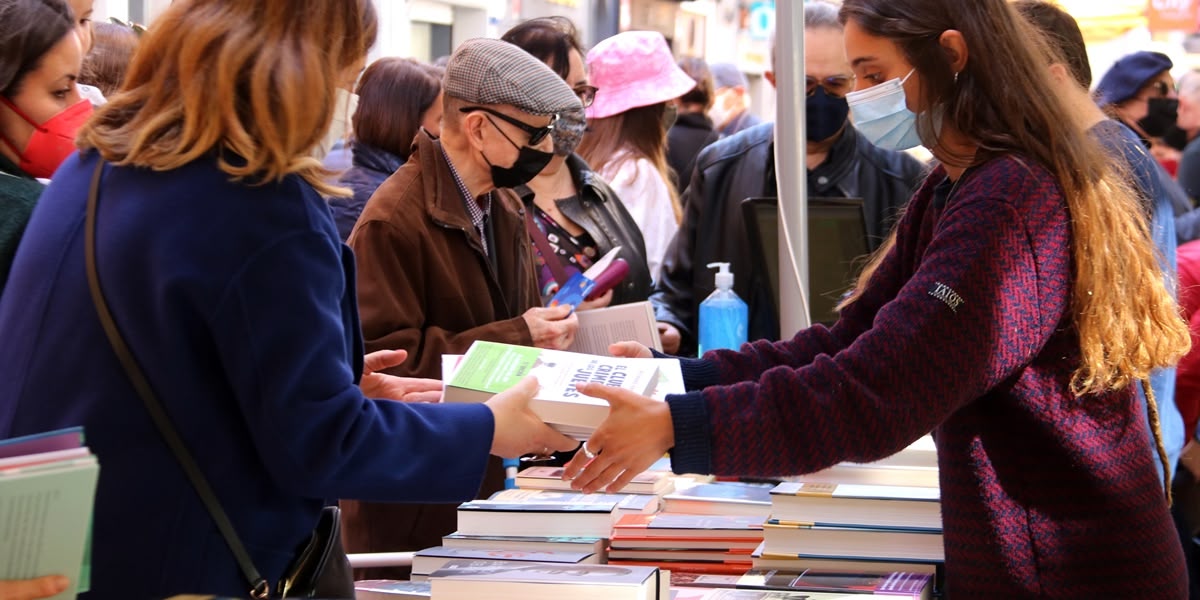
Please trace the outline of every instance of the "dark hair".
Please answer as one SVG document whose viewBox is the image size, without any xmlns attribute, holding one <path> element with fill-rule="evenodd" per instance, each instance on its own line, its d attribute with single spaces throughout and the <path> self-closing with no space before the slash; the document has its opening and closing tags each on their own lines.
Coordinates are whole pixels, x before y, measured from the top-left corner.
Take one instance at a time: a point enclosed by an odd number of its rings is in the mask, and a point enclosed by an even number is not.
<svg viewBox="0 0 1200 600">
<path fill-rule="evenodd" d="M 71 8 L 62 0 L 0 0 L 0 96 L 10 97 L 16 94 L 25 76 L 38 68 L 44 55 L 74 29 L 75 24 Z"/>
<path fill-rule="evenodd" d="M 699 57 L 686 57 L 678 60 L 678 66 L 690 77 L 696 82 L 696 86 L 679 98 L 682 104 L 700 104 L 707 108 L 711 107 L 714 99 L 713 94 L 714 85 L 712 75 L 705 60 Z"/>
<path fill-rule="evenodd" d="M 597 172 L 602 172 L 623 151 L 627 151 L 632 159 L 644 158 L 654 165 L 656 171 L 668 184 L 677 223 L 681 220 L 682 214 L 671 171 L 667 164 L 665 154 L 667 138 L 662 122 L 666 107 L 665 101 L 655 104 L 633 108 L 609 117 L 589 119 L 587 130 L 576 152 Z"/>
<path fill-rule="evenodd" d="M 1073 77 L 1083 88 L 1091 88 L 1092 72 L 1083 36 L 1076 20 L 1059 6 L 1043 0 L 1017 0 L 1012 4 L 1019 14 L 1043 33 L 1047 41 L 1057 53 L 1053 61 L 1062 62 L 1068 66 Z"/>
<path fill-rule="evenodd" d="M 357 88 L 359 100 L 352 122 L 354 139 L 362 143 L 401 156 L 407 156 L 425 114 L 433 104 L 441 91 L 441 78 L 439 68 L 407 58 L 386 57 L 373 62 L 363 73 Z"/>
<path fill-rule="evenodd" d="M 99 22 L 94 25 L 93 34 L 93 48 L 84 58 L 82 71 L 79 78 L 80 83 L 97 87 L 106 97 L 114 94 L 120 86 L 140 39 L 138 35 L 131 27 L 105 22 Z"/>
<path fill-rule="evenodd" d="M 570 66 L 569 53 L 573 50 L 579 53 L 581 59 L 585 54 L 575 26 L 569 19 L 559 16 L 552 16 L 532 19 L 514 26 L 501 37 L 502 40 L 516 45 L 543 62 L 564 80 L 568 77 Z"/>
</svg>

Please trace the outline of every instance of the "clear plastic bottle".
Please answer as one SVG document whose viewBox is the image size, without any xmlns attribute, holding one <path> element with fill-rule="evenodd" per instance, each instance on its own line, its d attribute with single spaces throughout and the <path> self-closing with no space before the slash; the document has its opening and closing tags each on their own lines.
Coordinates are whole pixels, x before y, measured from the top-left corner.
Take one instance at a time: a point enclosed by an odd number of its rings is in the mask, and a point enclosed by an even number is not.
<svg viewBox="0 0 1200 600">
<path fill-rule="evenodd" d="M 699 351 L 701 355 L 709 350 L 720 349 L 737 349 L 747 341 L 748 317 L 748 309 L 746 304 L 732 289 L 734 275 L 729 271 L 730 263 L 708 263 L 708 268 L 720 268 L 714 277 L 716 289 L 700 304 L 699 317 Z"/>
</svg>

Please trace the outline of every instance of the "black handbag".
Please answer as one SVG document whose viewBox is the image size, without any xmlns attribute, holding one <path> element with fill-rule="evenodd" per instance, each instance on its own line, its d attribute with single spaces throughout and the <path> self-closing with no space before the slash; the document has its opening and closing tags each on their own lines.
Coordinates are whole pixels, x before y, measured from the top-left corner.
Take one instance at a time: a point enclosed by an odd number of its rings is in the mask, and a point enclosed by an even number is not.
<svg viewBox="0 0 1200 600">
<path fill-rule="evenodd" d="M 99 319 L 113 349 L 160 432 L 209 512 L 237 561 L 244 577 L 250 585 L 250 597 L 260 599 L 271 597 L 270 584 L 258 572 L 208 483 L 185 446 L 124 340 L 116 325 L 103 294 L 96 265 L 95 246 L 96 218 L 100 183 L 105 162 L 101 157 L 98 162 L 91 182 L 87 204 L 85 238 L 85 257 L 89 288 Z M 341 542 L 340 529 L 340 509 L 335 506 L 327 506 L 322 511 L 317 525 L 308 541 L 299 546 L 294 557 L 275 587 L 274 596 L 278 598 L 319 598 L 331 600 L 354 600 L 354 584 L 352 570 Z"/>
</svg>

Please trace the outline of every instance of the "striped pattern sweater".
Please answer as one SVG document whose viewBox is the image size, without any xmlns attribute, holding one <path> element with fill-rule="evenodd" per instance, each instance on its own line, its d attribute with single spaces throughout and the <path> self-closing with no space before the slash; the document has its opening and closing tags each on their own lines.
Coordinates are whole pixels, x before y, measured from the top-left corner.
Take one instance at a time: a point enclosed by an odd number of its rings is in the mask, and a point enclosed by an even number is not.
<svg viewBox="0 0 1200 600">
<path fill-rule="evenodd" d="M 1080 360 L 1077 336 L 1069 312 L 1072 281 L 1070 215 L 1053 175 L 1037 165 L 1009 155 L 970 169 L 954 190 L 939 167 L 914 197 L 899 226 L 897 246 L 884 260 L 861 299 L 847 309 L 833 328 L 811 327 L 787 341 L 746 345 L 740 352 L 716 351 L 682 364 L 691 393 L 668 397 L 677 440 L 672 453 L 674 471 L 754 476 L 801 475 L 844 461 L 870 462 L 893 454 L 926 432 L 934 431 L 939 458 L 949 598 L 1186 598 L 1186 577 L 1181 550 L 1155 469 L 1142 413 L 1131 390 L 1074 398 L 1067 385 Z"/>
</svg>

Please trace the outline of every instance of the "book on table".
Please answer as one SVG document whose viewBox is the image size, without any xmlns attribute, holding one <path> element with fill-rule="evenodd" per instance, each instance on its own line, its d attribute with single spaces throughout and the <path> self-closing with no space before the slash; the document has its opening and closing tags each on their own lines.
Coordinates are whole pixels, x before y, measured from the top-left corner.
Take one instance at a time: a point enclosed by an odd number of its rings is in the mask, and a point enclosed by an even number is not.
<svg viewBox="0 0 1200 600">
<path fill-rule="evenodd" d="M 761 590 L 672 586 L 672 600 L 857 600 L 863 598 L 862 594 L 819 592 L 808 591 L 802 592 L 795 591 Z"/>
<path fill-rule="evenodd" d="M 787 522 L 771 519 L 764 524 L 764 551 L 773 554 L 801 554 L 845 558 L 866 558 L 880 560 L 919 561 L 944 561 L 943 535 L 940 529 L 873 528 L 836 526 L 797 522 Z"/>
<path fill-rule="evenodd" d="M 741 515 L 717 515 L 683 514 L 660 512 L 656 514 L 634 515 L 622 516 L 614 526 L 614 534 L 629 537 L 683 539 L 693 538 L 710 539 L 762 539 L 763 518 Z"/>
<path fill-rule="evenodd" d="M 419 550 L 414 554 L 412 564 L 412 573 L 414 577 L 421 575 L 427 576 L 452 560 L 482 560 L 515 563 L 553 563 L 566 565 L 579 564 L 597 564 L 601 562 L 602 555 L 594 552 L 580 551 L 530 551 L 515 549 L 492 549 L 460 548 L 438 546 Z"/>
<path fill-rule="evenodd" d="M 518 472 L 515 482 L 518 488 L 527 489 L 557 490 L 562 491 L 571 490 L 571 482 L 562 480 L 564 467 L 534 466 Z M 673 490 L 673 483 L 669 473 L 658 471 L 645 471 L 637 475 L 617 493 L 624 494 L 648 494 L 659 495 L 667 493 Z"/>
<path fill-rule="evenodd" d="M 428 581 L 419 582 L 404 580 L 361 580 L 355 582 L 355 600 L 429 600 L 432 596 L 431 587 Z"/>
<path fill-rule="evenodd" d="M 751 554 L 754 569 L 770 569 L 799 572 L 807 570 L 862 573 L 869 574 L 887 574 L 895 572 L 911 572 L 934 575 L 942 563 L 938 561 L 922 560 L 883 560 L 868 558 L 849 558 L 825 556 L 803 553 L 774 553 L 765 551 L 764 541 Z"/>
<path fill-rule="evenodd" d="M 578 503 L 559 503 L 539 502 L 513 503 L 488 500 L 476 500 L 459 505 L 457 512 L 458 533 L 472 535 L 525 536 L 571 536 L 608 538 L 616 518 L 616 502 Z"/>
<path fill-rule="evenodd" d="M 771 514 L 771 490 L 774 485 L 731 482 L 714 482 L 695 485 L 664 496 L 664 511 L 673 513 L 727 515 L 742 515 L 766 517 Z"/>
<path fill-rule="evenodd" d="M 97 459 L 83 443 L 83 429 L 73 428 L 0 441 L 0 511 L 4 516 L 0 523 L 0 579 L 26 579 L 55 574 L 66 576 L 70 582 L 68 590 L 52 598 L 59 599 L 73 598 L 90 588 L 90 535 L 94 501 L 99 469 Z"/>
<path fill-rule="evenodd" d="M 886 464 L 842 462 L 823 470 L 795 477 L 787 477 L 787 481 L 797 481 L 819 483 L 880 485 L 927 487 L 939 487 L 939 471 L 937 467 L 893 465 Z"/>
<path fill-rule="evenodd" d="M 772 507 L 771 516 L 782 521 L 805 521 L 828 525 L 837 524 L 855 526 L 892 527 L 941 529 L 940 490 L 935 487 L 893 486 L 805 482 L 783 482 L 770 491 Z"/>
<path fill-rule="evenodd" d="M 510 550 L 584 552 L 603 555 L 606 551 L 605 539 L 601 537 L 541 536 L 508 536 L 472 535 L 455 532 L 442 537 L 442 545 L 451 548 L 469 548 L 491 550 Z"/>
<path fill-rule="evenodd" d="M 487 598 L 493 600 L 559 600 L 566 597 L 575 600 L 658 600 L 660 584 L 658 569 L 649 567 L 601 565 L 522 564 L 472 560 L 453 560 L 429 576 L 433 595 L 440 600 L 450 600 Z"/>
<path fill-rule="evenodd" d="M 462 358 L 443 365 L 443 373 L 451 373 L 444 379 L 443 402 L 483 402 L 515 385 L 526 376 L 533 376 L 539 381 L 539 389 L 530 403 L 530 409 L 545 422 L 566 435 L 585 440 L 608 415 L 609 405 L 604 400 L 583 395 L 575 388 L 578 383 L 596 383 L 628 390 L 640 395 L 654 397 L 683 391 L 681 373 L 675 382 L 673 373 L 660 373 L 660 363 L 673 363 L 678 371 L 678 361 L 673 359 L 636 359 L 582 354 L 476 340 Z"/>
<path fill-rule="evenodd" d="M 616 517 L 632 514 L 648 514 L 658 512 L 660 505 L 660 498 L 654 495 L 621 493 L 617 494 L 607 494 L 601 493 L 585 494 L 577 492 L 548 490 L 538 490 L 513 488 L 497 491 L 488 498 L 488 500 L 515 503 L 560 503 L 575 504 L 616 503 Z"/>
<path fill-rule="evenodd" d="M 928 574 L 901 572 L 880 575 L 838 572 L 824 572 L 812 570 L 797 572 L 770 570 L 751 570 L 739 579 L 737 587 L 742 588 L 810 592 L 847 593 L 896 599 L 927 600 L 931 597 L 933 586 L 933 577 Z"/>
<path fill-rule="evenodd" d="M 614 343 L 626 341 L 638 342 L 651 349 L 662 351 L 653 305 L 648 300 L 576 312 L 579 326 L 573 342 L 567 351 L 598 355 L 609 355 L 609 346 Z"/>
</svg>

